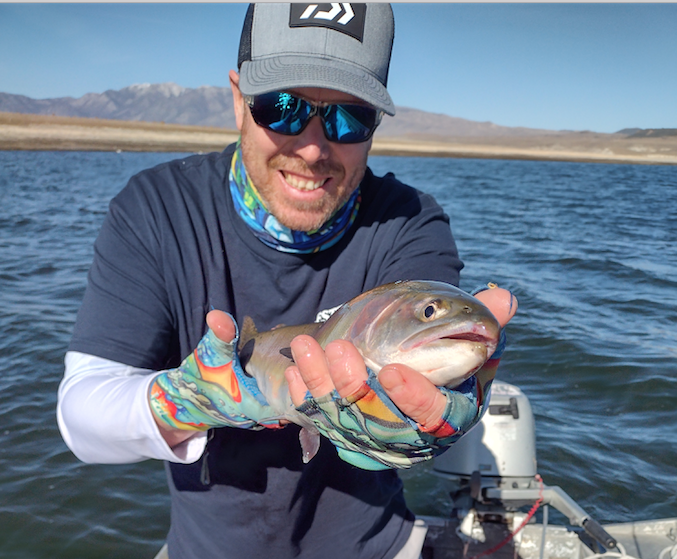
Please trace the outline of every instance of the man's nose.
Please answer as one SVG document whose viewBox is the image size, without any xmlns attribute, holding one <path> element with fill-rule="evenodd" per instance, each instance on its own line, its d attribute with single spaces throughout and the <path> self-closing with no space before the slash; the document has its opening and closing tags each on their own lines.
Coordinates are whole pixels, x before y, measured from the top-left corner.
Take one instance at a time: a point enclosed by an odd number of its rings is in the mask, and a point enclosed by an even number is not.
<svg viewBox="0 0 677 559">
<path fill-rule="evenodd" d="M 324 133 L 323 124 L 319 116 L 313 116 L 301 134 L 295 137 L 295 141 L 294 150 L 296 154 L 303 158 L 309 166 L 318 161 L 327 159 L 330 155 L 331 147 Z"/>
</svg>

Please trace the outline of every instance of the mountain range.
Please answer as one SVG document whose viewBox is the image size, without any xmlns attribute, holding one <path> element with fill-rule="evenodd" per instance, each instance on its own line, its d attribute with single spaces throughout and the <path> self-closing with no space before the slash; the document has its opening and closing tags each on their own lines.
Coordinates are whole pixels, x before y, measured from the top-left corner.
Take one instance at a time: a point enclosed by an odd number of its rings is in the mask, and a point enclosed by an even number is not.
<svg viewBox="0 0 677 559">
<path fill-rule="evenodd" d="M 35 99 L 25 96 L 0 92 L 0 112 L 22 113 L 155 122 L 216 127 L 234 129 L 233 103 L 230 88 L 209 86 L 186 88 L 173 83 L 135 84 L 119 90 L 108 90 L 102 93 L 89 93 L 79 98 L 67 97 L 47 99 Z M 561 133 L 556 131 L 518 127 L 499 126 L 490 122 L 480 122 L 398 106 L 396 117 L 385 116 L 377 132 L 379 137 L 436 137 L 440 138 L 449 137 L 540 136 Z"/>
</svg>

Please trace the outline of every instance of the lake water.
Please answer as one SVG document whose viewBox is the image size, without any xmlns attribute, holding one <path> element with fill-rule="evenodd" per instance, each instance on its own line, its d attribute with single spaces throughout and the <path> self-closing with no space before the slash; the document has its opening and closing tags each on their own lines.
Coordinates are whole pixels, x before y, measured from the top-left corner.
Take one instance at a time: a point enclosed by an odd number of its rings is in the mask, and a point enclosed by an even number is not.
<svg viewBox="0 0 677 559">
<path fill-rule="evenodd" d="M 509 343 L 498 377 L 520 387 L 530 399 L 536 418 L 538 469 L 547 484 L 560 486 L 601 523 L 677 517 L 677 172 L 676 167 L 455 159 L 372 157 L 369 164 L 378 175 L 390 170 L 405 182 L 434 194 L 448 212 L 465 267 L 460 286 L 467 290 L 491 280 L 512 290 L 519 299 L 519 312 L 508 328 Z M 49 558 L 152 557 L 164 541 L 169 522 L 168 499 L 163 468 L 158 462 L 111 466 L 81 464 L 60 439 L 55 419 L 56 390 L 63 371 L 63 358 L 84 289 L 94 241 L 110 200 L 135 172 L 181 154 L 0 152 L 0 555 L 4 558 Z M 451 508 L 440 481 L 428 475 L 428 464 L 405 474 L 408 501 L 421 514 L 447 514 Z"/>
</svg>

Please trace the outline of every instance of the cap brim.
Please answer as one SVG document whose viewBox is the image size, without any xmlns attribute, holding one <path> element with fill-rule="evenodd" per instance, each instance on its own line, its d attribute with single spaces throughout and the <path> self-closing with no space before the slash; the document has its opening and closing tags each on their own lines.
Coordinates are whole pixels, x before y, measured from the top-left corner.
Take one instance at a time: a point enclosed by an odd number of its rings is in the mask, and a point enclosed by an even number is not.
<svg viewBox="0 0 677 559">
<path fill-rule="evenodd" d="M 240 71 L 239 89 L 244 95 L 257 95 L 274 91 L 305 87 L 317 87 L 336 90 L 353 95 L 391 116 L 395 116 L 395 106 L 385 87 L 372 75 L 359 67 L 335 59 L 288 55 L 243 62 Z"/>
</svg>

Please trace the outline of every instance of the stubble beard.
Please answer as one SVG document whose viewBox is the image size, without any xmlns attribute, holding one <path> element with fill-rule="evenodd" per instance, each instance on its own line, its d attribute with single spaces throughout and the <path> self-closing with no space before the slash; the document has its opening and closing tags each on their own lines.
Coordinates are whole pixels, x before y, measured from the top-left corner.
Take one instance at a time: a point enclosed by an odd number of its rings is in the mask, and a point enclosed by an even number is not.
<svg viewBox="0 0 677 559">
<path fill-rule="evenodd" d="M 261 177 L 257 176 L 259 169 L 247 169 L 250 177 L 270 213 L 283 225 L 293 230 L 309 232 L 318 230 L 347 202 L 361 181 L 366 169 L 366 157 L 355 165 L 351 171 L 346 170 L 343 165 L 333 160 L 323 160 L 309 167 L 301 158 L 278 153 L 265 163 L 266 167 Z M 319 199 L 305 202 L 296 200 L 290 202 L 273 186 L 271 174 L 282 169 L 305 176 L 318 175 L 331 175 L 338 184 L 335 195 L 326 195 Z M 244 162 L 255 161 L 256 157 L 253 152 L 256 148 L 243 142 L 242 146 Z"/>
</svg>

